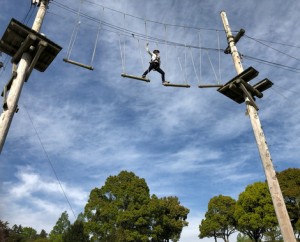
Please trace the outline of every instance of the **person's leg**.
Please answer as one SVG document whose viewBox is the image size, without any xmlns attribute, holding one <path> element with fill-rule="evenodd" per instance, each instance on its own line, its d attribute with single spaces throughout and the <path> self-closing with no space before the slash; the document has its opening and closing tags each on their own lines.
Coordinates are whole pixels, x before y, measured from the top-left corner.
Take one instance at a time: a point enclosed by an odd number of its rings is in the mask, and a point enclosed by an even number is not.
<svg viewBox="0 0 300 242">
<path fill-rule="evenodd" d="M 165 72 L 159 67 L 155 69 L 157 70 L 156 71 L 160 73 L 162 78 L 162 82 L 165 82 Z"/>
<path fill-rule="evenodd" d="M 154 64 L 152 63 L 151 62 L 147 70 L 143 73 L 142 77 L 146 77 L 146 76 L 150 71 L 154 69 Z"/>
</svg>

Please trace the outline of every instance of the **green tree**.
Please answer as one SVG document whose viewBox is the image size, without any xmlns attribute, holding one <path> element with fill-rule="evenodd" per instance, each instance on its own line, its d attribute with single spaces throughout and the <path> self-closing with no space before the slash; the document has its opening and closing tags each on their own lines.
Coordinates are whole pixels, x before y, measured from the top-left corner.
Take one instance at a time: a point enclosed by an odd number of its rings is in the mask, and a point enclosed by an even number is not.
<svg viewBox="0 0 300 242">
<path fill-rule="evenodd" d="M 236 221 L 234 215 L 236 201 L 232 198 L 228 196 L 219 195 L 212 198 L 208 205 L 208 210 L 205 215 L 205 219 L 201 221 L 199 228 L 200 233 L 199 238 L 209 237 L 220 238 L 222 238 L 225 242 L 229 242 L 229 236 L 235 232 Z"/>
<path fill-rule="evenodd" d="M 35 240 L 33 241 L 35 242 L 47 242 L 51 241 L 47 238 L 39 238 Z"/>
<path fill-rule="evenodd" d="M 84 226 L 82 221 L 78 220 L 73 224 L 71 225 L 63 235 L 62 238 L 63 238 L 63 242 L 87 242 L 89 241 L 89 237 L 88 235 L 84 233 Z"/>
<path fill-rule="evenodd" d="M 201 222 L 201 224 L 199 226 L 199 232 L 200 230 L 199 238 L 201 239 L 206 237 L 210 238 L 210 237 L 214 238 L 215 242 L 217 242 L 218 235 L 219 231 L 218 224 L 214 221 L 209 220 L 205 219 L 204 218 Z"/>
<path fill-rule="evenodd" d="M 21 232 L 22 241 L 27 242 L 33 242 L 37 237 L 37 231 L 31 227 L 23 227 L 22 231 Z"/>
<path fill-rule="evenodd" d="M 264 241 L 267 242 L 283 242 L 283 240 L 279 226 L 273 228 L 271 229 L 267 229 L 269 230 L 265 232 L 264 237 Z"/>
<path fill-rule="evenodd" d="M 178 241 L 183 227 L 187 225 L 186 219 L 189 210 L 181 205 L 177 197 L 166 197 L 159 199 L 154 195 L 150 198 L 149 189 L 144 179 L 137 177 L 133 172 L 123 171 L 116 176 L 109 176 L 106 181 L 104 186 L 100 188 L 94 188 L 91 192 L 88 202 L 85 207 L 84 219 L 80 218 L 84 223 L 84 229 L 91 237 L 91 241 L 116 242 L 127 242 L 132 241 L 136 242 L 151 241 L 156 242 L 171 241 Z"/>
<path fill-rule="evenodd" d="M 293 228 L 297 236 L 297 239 L 300 239 L 300 184 L 300 169 L 296 168 L 290 168 L 288 169 L 283 171 L 278 174 L 277 175 L 278 179 L 283 195 L 285 202 Z"/>
<path fill-rule="evenodd" d="M 169 197 L 157 198 L 157 196 L 153 195 L 150 202 L 149 206 L 152 217 L 151 221 L 152 235 L 151 233 L 152 240 L 150 240 L 154 242 L 163 241 L 167 241 L 171 240 L 175 242 L 179 240 L 183 227 L 188 225 L 188 222 L 186 221 L 189 211 L 190 210 L 181 205 L 177 197 Z"/>
<path fill-rule="evenodd" d="M 42 229 L 40 233 L 40 235 L 39 233 L 36 240 L 33 241 L 36 242 L 47 242 L 49 241 L 47 232 L 43 229 Z"/>
<path fill-rule="evenodd" d="M 257 182 L 253 184 L 246 187 L 245 191 L 240 194 L 238 200 L 236 204 L 236 209 L 234 215 L 236 219 L 237 223 L 237 227 L 240 232 L 249 236 L 252 240 L 256 242 L 260 241 L 266 232 L 274 227 L 278 226 L 276 217 L 268 187 L 266 183 L 261 182 Z"/>
<path fill-rule="evenodd" d="M 66 211 L 64 212 L 63 212 L 50 233 L 49 236 L 51 242 L 62 242 L 62 237 L 64 233 L 64 231 L 65 233 L 70 226 L 70 223 L 67 211 Z"/>
<path fill-rule="evenodd" d="M 8 222 L 3 222 L 1 219 L 0 221 L 0 240 L 1 242 L 5 242 L 8 241 L 10 229 L 8 226 Z"/>
<path fill-rule="evenodd" d="M 39 235 L 39 238 L 47 238 L 47 232 L 43 229 L 42 229 Z"/>
<path fill-rule="evenodd" d="M 240 233 L 238 233 L 237 238 L 237 242 L 252 242 L 252 241 L 247 235 L 243 235 Z"/>
<path fill-rule="evenodd" d="M 20 224 L 19 226 L 15 224 L 10 231 L 9 236 L 8 242 L 22 242 L 22 232 L 23 228 Z"/>
<path fill-rule="evenodd" d="M 150 200 L 149 189 L 144 179 L 139 178 L 133 172 L 122 171 L 116 176 L 109 176 L 106 181 L 104 186 L 100 188 L 94 188 L 91 192 L 88 202 L 85 207 L 85 216 L 87 220 L 85 223 L 85 228 L 88 233 L 92 235 L 91 241 L 120 241 L 124 242 L 131 241 L 148 241 L 150 220 L 150 215 L 147 206 Z"/>
</svg>

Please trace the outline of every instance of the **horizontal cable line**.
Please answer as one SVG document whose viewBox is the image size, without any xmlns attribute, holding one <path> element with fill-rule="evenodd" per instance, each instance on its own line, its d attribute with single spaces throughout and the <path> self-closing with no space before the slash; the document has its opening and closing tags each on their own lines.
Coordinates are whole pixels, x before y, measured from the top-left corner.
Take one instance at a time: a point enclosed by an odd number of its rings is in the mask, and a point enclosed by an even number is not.
<svg viewBox="0 0 300 242">
<path fill-rule="evenodd" d="M 110 29 L 102 28 L 104 29 L 111 32 L 124 35 L 126 36 L 139 37 L 139 39 L 147 41 L 147 40 L 151 40 L 148 42 L 155 42 L 163 44 L 166 44 L 174 46 L 185 47 L 196 49 L 201 49 L 213 51 L 220 51 L 220 49 L 207 47 L 202 47 L 193 45 L 189 45 L 181 43 L 171 41 L 167 41 L 163 39 L 158 38 L 149 36 L 147 36 L 143 34 L 120 27 L 117 26 L 98 19 L 82 13 L 81 12 L 80 16 L 85 18 L 114 30 L 116 30 L 119 32 L 113 31 L 108 30 Z M 57 16 L 56 12 L 55 15 Z"/>
<path fill-rule="evenodd" d="M 259 43 L 273 50 L 289 57 L 298 61 L 300 61 L 300 59 L 299 59 L 284 52 L 270 46 L 266 44 L 261 41 L 260 41 L 257 39 L 251 37 L 247 35 L 245 35 L 246 37 Z"/>
<path fill-rule="evenodd" d="M 300 48 L 300 46 L 297 46 L 289 44 L 276 42 L 262 39 L 260 39 L 254 38 L 259 41 L 266 42 L 279 45 L 290 47 L 296 48 Z"/>
<path fill-rule="evenodd" d="M 163 39 L 158 38 L 149 36 L 120 27 L 117 26 L 104 21 L 102 21 L 96 18 L 83 13 L 79 13 L 80 16 L 85 18 L 98 24 L 108 27 L 109 28 L 106 28 L 102 27 L 103 30 L 124 36 L 136 38 L 141 40 L 174 46 L 191 48 L 196 49 L 201 49 L 211 51 L 224 51 L 224 49 L 211 48 L 185 44 L 171 41 L 167 41 Z M 280 68 L 298 73 L 300 72 L 300 69 L 298 69 L 288 66 L 277 63 L 272 62 L 265 60 L 259 59 L 254 57 L 243 55 L 244 58 L 254 61 L 266 64 L 272 66 L 276 66 Z M 78 15 L 78 11 L 71 8 L 67 6 L 57 2 L 54 0 L 52 3 L 66 10 Z M 252 39 L 256 41 L 258 41 L 251 37 L 246 35 L 249 39 Z M 270 46 L 263 44 L 265 43 L 260 43 L 262 44 L 268 47 Z M 271 48 L 277 51 L 282 52 L 280 51 L 275 49 L 275 48 Z M 289 56 L 289 57 L 294 58 L 296 57 Z"/>
<path fill-rule="evenodd" d="M 127 16 L 138 19 L 143 21 L 148 22 L 154 23 L 166 26 L 177 27 L 191 29 L 199 30 L 216 31 L 221 31 L 225 32 L 222 28 L 222 30 L 210 28 L 207 28 L 195 27 L 180 25 L 164 23 L 152 20 L 144 19 L 140 17 L 133 15 L 117 10 L 113 9 L 97 3 L 88 0 L 84 0 L 87 2 L 103 8 L 103 9 L 107 9 L 121 14 Z M 64 5 L 65 9 L 69 9 L 73 11 L 70 11 L 77 14 L 79 12 L 63 4 L 59 3 L 55 0 L 53 2 L 53 3 L 62 7 L 63 7 Z M 232 31 L 235 32 L 239 32 L 237 31 Z"/>
<path fill-rule="evenodd" d="M 266 64 L 271 66 L 275 66 L 286 70 L 298 73 L 300 73 L 300 69 L 289 66 L 287 66 L 282 64 L 271 62 L 266 60 L 258 59 L 260 58 L 251 57 L 246 55 L 242 55 L 243 58 L 247 59 L 261 63 Z"/>
</svg>

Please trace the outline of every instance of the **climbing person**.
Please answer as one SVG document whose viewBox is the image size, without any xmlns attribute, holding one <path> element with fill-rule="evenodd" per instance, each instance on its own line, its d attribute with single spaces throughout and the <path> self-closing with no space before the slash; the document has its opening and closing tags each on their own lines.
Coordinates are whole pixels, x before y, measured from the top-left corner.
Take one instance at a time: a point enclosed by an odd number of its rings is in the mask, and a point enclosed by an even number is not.
<svg viewBox="0 0 300 242">
<path fill-rule="evenodd" d="M 148 45 L 149 45 L 147 42 L 146 46 L 146 50 L 149 54 L 151 57 L 151 61 L 149 62 L 150 64 L 147 70 L 143 73 L 142 78 L 146 78 L 146 75 L 152 70 L 154 70 L 160 73 L 162 78 L 162 84 L 168 84 L 169 82 L 165 80 L 165 73 L 160 67 L 160 62 L 161 64 L 160 57 L 160 52 L 159 50 L 155 50 L 152 52 L 150 51 Z"/>
</svg>

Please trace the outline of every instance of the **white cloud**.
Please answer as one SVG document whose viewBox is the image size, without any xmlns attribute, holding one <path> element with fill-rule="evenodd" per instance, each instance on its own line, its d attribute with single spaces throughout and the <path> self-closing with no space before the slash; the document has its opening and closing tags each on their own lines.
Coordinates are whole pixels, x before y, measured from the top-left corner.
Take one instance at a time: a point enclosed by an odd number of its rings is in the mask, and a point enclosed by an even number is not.
<svg viewBox="0 0 300 242">
<path fill-rule="evenodd" d="M 89 195 L 79 187 L 72 187 L 60 181 L 63 191 L 58 181 L 59 180 L 44 178 L 29 166 L 25 167 L 20 166 L 18 171 L 16 174 L 16 180 L 13 182 L 5 182 L 6 192 L 2 191 L 1 210 L 2 218 L 5 219 L 11 223 L 20 224 L 23 226 L 30 226 L 37 229 L 47 229 L 48 232 L 54 225 L 61 213 L 66 210 L 68 212 L 70 220 L 74 220 L 73 214 L 63 193 L 65 193 L 71 205 L 75 212 L 81 212 L 82 207 L 84 206 Z M 9 206 L 10 210 L 6 209 Z"/>
</svg>

